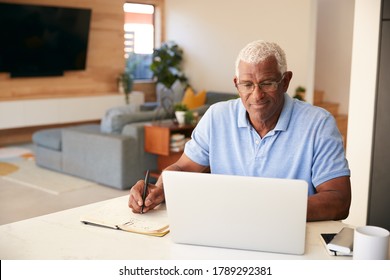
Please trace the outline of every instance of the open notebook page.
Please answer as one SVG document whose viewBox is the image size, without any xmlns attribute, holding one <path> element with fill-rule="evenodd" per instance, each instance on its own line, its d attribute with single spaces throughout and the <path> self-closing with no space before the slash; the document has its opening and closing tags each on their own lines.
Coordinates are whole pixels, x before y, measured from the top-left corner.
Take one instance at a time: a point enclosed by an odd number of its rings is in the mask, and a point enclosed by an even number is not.
<svg viewBox="0 0 390 280">
<path fill-rule="evenodd" d="M 133 213 L 131 209 L 128 206 L 128 196 L 124 196 L 120 198 L 108 201 L 103 205 L 90 212 L 85 214 L 80 217 L 81 222 L 94 224 L 108 227 L 116 229 L 121 229 L 126 231 L 144 234 L 162 236 L 169 232 L 168 219 L 165 204 L 161 205 L 145 214 L 139 214 Z"/>
</svg>

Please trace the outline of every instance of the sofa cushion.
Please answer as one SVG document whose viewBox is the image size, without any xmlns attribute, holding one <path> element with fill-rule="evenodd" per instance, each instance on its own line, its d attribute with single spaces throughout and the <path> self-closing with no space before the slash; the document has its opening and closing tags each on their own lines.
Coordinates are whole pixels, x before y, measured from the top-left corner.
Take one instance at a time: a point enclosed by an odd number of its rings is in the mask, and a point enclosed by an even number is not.
<svg viewBox="0 0 390 280">
<path fill-rule="evenodd" d="M 221 101 L 225 101 L 231 99 L 235 99 L 239 97 L 238 94 L 234 93 L 217 92 L 209 91 L 207 92 L 206 103 L 210 105 Z"/>
<path fill-rule="evenodd" d="M 131 109 L 125 107 L 129 106 L 123 106 L 119 107 L 115 107 L 108 110 L 103 118 L 102 117 L 100 131 L 104 133 L 108 133 L 121 134 L 123 127 L 127 124 L 133 123 L 135 122 L 150 121 L 164 117 L 164 112 L 158 110 L 150 111 L 144 111 L 140 112 L 136 111 L 132 111 Z"/>
<path fill-rule="evenodd" d="M 203 116 L 207 110 L 208 110 L 210 106 L 209 104 L 205 104 L 205 105 L 200 106 L 196 108 L 190 110 L 188 111 L 194 112 L 198 112 L 196 113 L 200 116 Z"/>
<path fill-rule="evenodd" d="M 206 92 L 205 90 L 201 91 L 196 94 L 195 93 L 191 87 L 188 87 L 181 102 L 182 103 L 187 106 L 188 109 L 194 109 L 201 106 L 205 104 L 206 98 Z"/>
<path fill-rule="evenodd" d="M 160 106 L 163 100 L 163 99 L 168 98 L 172 100 L 173 104 L 181 102 L 187 85 L 179 81 L 181 80 L 176 80 L 172 85 L 170 89 L 166 88 L 162 83 L 157 83 L 156 88 L 157 102 Z"/>
<path fill-rule="evenodd" d="M 40 146 L 53 150 L 61 151 L 62 147 L 61 136 L 61 128 L 54 128 L 50 129 L 46 129 L 40 130 L 36 132 L 32 135 L 32 139 L 33 141 L 36 145 Z"/>
<path fill-rule="evenodd" d="M 107 110 L 104 116 L 101 121 L 101 132 L 110 133 L 120 133 L 123 126 L 123 116 L 126 115 L 131 115 L 136 112 L 136 109 L 134 105 L 129 105 L 125 106 L 120 106 L 111 108 Z"/>
</svg>

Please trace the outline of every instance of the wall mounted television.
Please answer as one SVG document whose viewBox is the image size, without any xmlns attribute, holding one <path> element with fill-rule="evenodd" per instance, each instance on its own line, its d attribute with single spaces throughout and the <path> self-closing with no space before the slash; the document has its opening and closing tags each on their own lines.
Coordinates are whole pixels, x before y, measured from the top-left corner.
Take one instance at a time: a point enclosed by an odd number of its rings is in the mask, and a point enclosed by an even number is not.
<svg viewBox="0 0 390 280">
<path fill-rule="evenodd" d="M 62 7 L 37 5 L 15 4 L 0 3 L 0 72 L 9 72 L 11 77 L 31 77 L 54 76 L 63 75 L 64 71 L 75 70 L 86 70 L 89 31 L 91 15 L 91 9 Z"/>
</svg>

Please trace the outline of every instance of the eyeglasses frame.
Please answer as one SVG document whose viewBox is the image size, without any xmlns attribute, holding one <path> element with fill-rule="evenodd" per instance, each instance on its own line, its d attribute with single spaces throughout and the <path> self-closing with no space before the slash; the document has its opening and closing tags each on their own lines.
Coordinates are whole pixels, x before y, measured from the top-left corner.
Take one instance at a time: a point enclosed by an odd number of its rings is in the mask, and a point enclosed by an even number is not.
<svg viewBox="0 0 390 280">
<path fill-rule="evenodd" d="M 250 83 L 254 86 L 252 91 L 251 92 L 243 93 L 238 89 L 238 86 L 244 83 L 236 83 L 236 85 L 235 85 L 239 93 L 244 94 L 250 94 L 254 92 L 256 87 L 257 86 L 261 91 L 265 93 L 269 93 L 277 90 L 277 89 L 279 85 L 283 80 L 285 77 L 286 72 L 285 71 L 282 75 L 281 79 L 278 81 L 267 82 L 255 83 Z M 271 83 L 275 85 L 275 89 L 271 91 L 264 91 L 262 88 L 263 85 L 266 84 L 271 84 Z"/>
</svg>

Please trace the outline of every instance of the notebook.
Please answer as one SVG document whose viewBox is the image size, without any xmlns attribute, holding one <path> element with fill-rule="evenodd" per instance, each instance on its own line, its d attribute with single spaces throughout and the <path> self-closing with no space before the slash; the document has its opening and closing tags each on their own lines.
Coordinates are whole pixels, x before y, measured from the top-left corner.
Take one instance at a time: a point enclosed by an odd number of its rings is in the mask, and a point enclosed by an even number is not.
<svg viewBox="0 0 390 280">
<path fill-rule="evenodd" d="M 127 195 L 120 198 L 108 200 L 102 205 L 91 211 L 80 216 L 80 221 L 86 224 L 96 225 L 135 233 L 161 237 L 165 235 L 169 232 L 169 228 L 165 206 L 162 204 L 150 211 L 145 215 L 133 213 L 131 209 L 128 206 L 128 195 Z"/>
<path fill-rule="evenodd" d="M 176 243 L 261 251 L 291 254 L 303 254 L 305 249 L 306 219 L 308 188 L 307 182 L 302 180 L 280 179 L 199 173 L 171 171 L 163 171 L 163 176 L 166 204 L 172 240 Z"/>
</svg>

